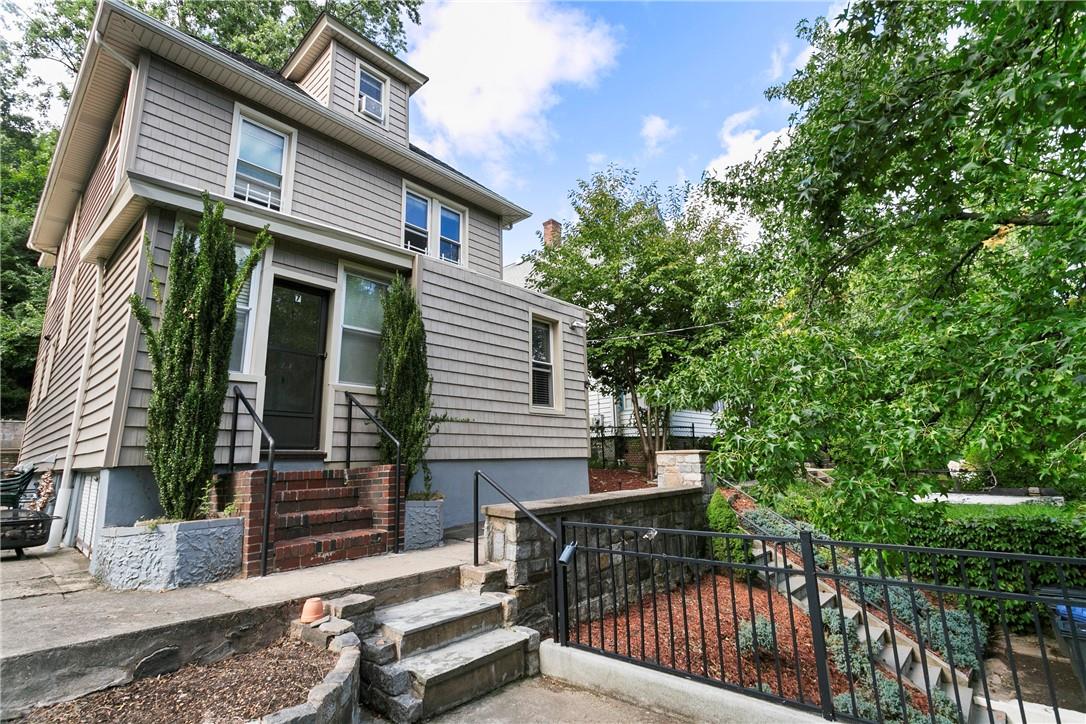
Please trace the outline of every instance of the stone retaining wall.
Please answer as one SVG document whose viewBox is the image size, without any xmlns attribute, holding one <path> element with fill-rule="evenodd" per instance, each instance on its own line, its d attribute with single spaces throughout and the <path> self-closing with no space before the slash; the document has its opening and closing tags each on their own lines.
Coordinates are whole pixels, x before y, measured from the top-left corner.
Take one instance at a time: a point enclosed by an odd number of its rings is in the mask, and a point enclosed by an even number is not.
<svg viewBox="0 0 1086 724">
<path fill-rule="evenodd" d="M 342 649 L 336 665 L 324 678 L 322 682 L 310 690 L 306 702 L 265 716 L 258 720 L 259 724 L 355 724 L 361 721 L 362 715 L 359 702 L 360 678 L 360 647 L 349 646 Z"/>
<path fill-rule="evenodd" d="M 511 504 L 483 506 L 486 519 L 486 552 L 488 560 L 506 567 L 507 592 L 516 608 L 515 622 L 551 634 L 552 563 L 553 547 L 551 538 L 535 523 Z M 690 486 L 614 492 L 527 502 L 525 506 L 558 533 L 558 520 L 689 530 L 705 530 L 705 495 L 702 488 Z M 660 573 L 653 565 L 623 566 L 615 571 L 611 568 L 620 558 L 600 554 L 591 567 L 567 568 L 567 586 L 574 591 L 582 608 L 592 605 L 596 611 L 613 609 L 613 589 L 610 575 L 620 575 L 630 588 Z M 625 538 L 615 533 L 610 540 L 584 539 L 585 531 L 580 531 L 579 544 L 611 548 L 617 551 L 634 548 L 633 533 L 627 530 Z M 696 555 L 701 542 L 693 536 L 674 537 L 668 552 Z M 607 586 L 601 586 L 601 574 L 607 574 Z"/>
</svg>

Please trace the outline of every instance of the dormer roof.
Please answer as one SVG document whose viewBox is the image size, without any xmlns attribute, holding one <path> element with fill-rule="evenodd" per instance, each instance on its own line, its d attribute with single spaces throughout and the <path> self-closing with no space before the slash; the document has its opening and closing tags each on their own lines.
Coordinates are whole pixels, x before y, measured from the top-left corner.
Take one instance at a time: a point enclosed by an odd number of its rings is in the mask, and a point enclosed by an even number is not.
<svg viewBox="0 0 1086 724">
<path fill-rule="evenodd" d="M 410 93 L 414 93 L 428 81 L 428 77 L 324 11 L 315 21 L 287 60 L 280 72 L 282 76 L 297 83 L 321 56 L 332 41 L 341 43 L 367 62 L 406 84 Z"/>
</svg>

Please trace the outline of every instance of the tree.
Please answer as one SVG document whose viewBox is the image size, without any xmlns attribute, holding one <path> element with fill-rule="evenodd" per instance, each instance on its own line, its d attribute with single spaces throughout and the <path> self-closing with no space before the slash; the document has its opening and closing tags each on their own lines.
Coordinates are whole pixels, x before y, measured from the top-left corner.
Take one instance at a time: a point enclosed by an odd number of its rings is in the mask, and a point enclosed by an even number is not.
<svg viewBox="0 0 1086 724">
<path fill-rule="evenodd" d="M 404 18 L 418 25 L 420 0 L 218 0 L 133 0 L 135 7 L 186 32 L 271 67 L 278 69 L 322 11 L 326 11 L 393 53 L 406 49 Z M 24 26 L 26 51 L 30 57 L 54 60 L 66 68 L 74 78 L 78 71 L 97 6 L 97 0 L 43 0 L 34 8 Z M 66 86 L 60 90 L 65 97 L 71 89 Z"/>
<path fill-rule="evenodd" d="M 161 505 L 169 519 L 190 520 L 200 516 L 212 478 L 215 446 L 229 381 L 229 362 L 235 326 L 237 297 L 272 238 L 265 228 L 257 234 L 249 254 L 240 265 L 236 262 L 234 232 L 223 220 L 224 204 L 213 204 L 205 192 L 204 211 L 195 234 L 182 228 L 174 238 L 170 253 L 165 300 L 148 253 L 154 300 L 162 314 L 156 330 L 151 311 L 137 293 L 130 297 L 130 306 L 144 333 L 151 364 L 151 391 L 147 416 L 147 455 L 158 486 Z"/>
<path fill-rule="evenodd" d="M 37 266 L 37 254 L 26 247 L 38 199 L 43 188 L 57 133 L 43 129 L 35 119 L 48 96 L 31 94 L 26 65 L 16 56 L 8 42 L 0 40 L 0 260 L 0 361 L 0 398 L 3 416 L 18 417 L 25 415 L 29 398 L 51 272 Z"/>
<path fill-rule="evenodd" d="M 724 399 L 723 428 L 713 463 L 721 474 L 783 484 L 795 478 L 803 461 L 829 456 L 838 470 L 825 526 L 837 533 L 893 538 L 896 505 L 931 486 L 917 470 L 946 468 L 947 460 L 964 457 L 1004 482 L 1053 485 L 1072 495 L 1086 491 L 1086 316 L 1081 309 L 1086 290 L 1086 111 L 1081 81 L 1086 71 L 1086 11 L 1081 4 L 895 3 L 860 1 L 835 21 L 800 25 L 800 35 L 814 47 L 810 61 L 792 79 L 766 94 L 795 106 L 787 143 L 707 184 L 719 203 L 751 211 L 762 226 L 762 243 L 735 262 L 748 269 L 747 294 L 735 305 L 736 283 L 728 278 L 706 284 L 705 314 L 741 311 L 746 332 L 674 377 L 669 388 L 674 401 Z"/>
<path fill-rule="evenodd" d="M 587 309 L 588 373 L 608 393 L 630 392 L 633 402 L 633 416 L 651 477 L 655 475 L 655 451 L 666 445 L 667 407 L 644 395 L 655 381 L 661 381 L 696 348 L 688 328 L 695 326 L 698 291 L 695 278 L 698 265 L 714 266 L 723 249 L 735 243 L 735 232 L 685 189 L 675 190 L 665 199 L 652 187 L 638 187 L 635 172 L 611 168 L 579 183 L 569 195 L 577 220 L 565 226 L 560 245 L 543 248 L 532 255 L 533 271 L 529 281 L 536 288 Z"/>
<path fill-rule="evenodd" d="M 382 298 L 383 317 L 377 367 L 378 418 L 401 443 L 401 462 L 405 481 L 410 481 L 420 466 L 425 467 L 425 455 L 435 423 L 431 415 L 431 396 L 432 380 L 428 371 L 425 332 L 420 308 L 408 282 L 397 275 Z M 378 444 L 381 463 L 390 464 L 396 462 L 396 446 L 382 435 Z M 427 469 L 425 493 L 429 494 L 429 473 Z"/>
</svg>

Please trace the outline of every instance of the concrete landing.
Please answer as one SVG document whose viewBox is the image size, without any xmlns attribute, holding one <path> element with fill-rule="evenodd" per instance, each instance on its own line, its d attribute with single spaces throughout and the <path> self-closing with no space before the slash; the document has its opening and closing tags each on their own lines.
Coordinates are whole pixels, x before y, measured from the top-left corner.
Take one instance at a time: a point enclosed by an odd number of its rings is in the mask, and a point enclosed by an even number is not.
<svg viewBox="0 0 1086 724">
<path fill-rule="evenodd" d="M 327 599 L 355 591 L 376 596 L 378 604 L 385 606 L 457 589 L 459 567 L 472 559 L 472 543 L 454 542 L 435 549 L 354 560 L 256 578 L 235 579 L 202 587 L 161 592 L 104 590 L 98 587 L 6 599 L 0 611 L 0 677 L 21 684 L 5 688 L 1 715 L 6 716 L 33 706 L 73 698 L 88 692 L 129 681 L 164 665 L 213 660 L 262 646 L 280 636 L 305 599 L 316 595 Z M 5 591 L 17 591 L 15 584 L 7 588 L 8 562 L 4 561 L 0 574 L 5 580 Z"/>
<path fill-rule="evenodd" d="M 536 677 L 509 684 L 496 692 L 429 720 L 433 724 L 481 724 L 515 722 L 519 724 L 557 724 L 589 722 L 623 724 L 678 724 L 694 721 L 672 713 L 659 712 L 565 684 L 556 680 L 544 677 Z M 772 721 L 769 716 L 762 721 Z"/>
</svg>

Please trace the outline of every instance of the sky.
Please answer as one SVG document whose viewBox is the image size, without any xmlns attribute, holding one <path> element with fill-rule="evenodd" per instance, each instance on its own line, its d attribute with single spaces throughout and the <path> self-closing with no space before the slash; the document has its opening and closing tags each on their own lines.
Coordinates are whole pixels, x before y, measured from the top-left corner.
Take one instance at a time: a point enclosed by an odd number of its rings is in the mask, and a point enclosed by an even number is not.
<svg viewBox="0 0 1086 724">
<path fill-rule="evenodd" d="M 789 108 L 764 98 L 765 88 L 788 77 L 811 51 L 794 33 L 798 21 L 836 11 L 830 3 L 738 2 L 674 2 L 520 3 L 428 2 L 422 8 L 422 26 L 409 29 L 407 61 L 431 79 L 412 97 L 411 140 L 534 214 L 503 234 L 506 264 L 538 246 L 541 223 L 551 217 L 567 222 L 573 214 L 567 195 L 577 182 L 612 164 L 639 170 L 640 181 L 665 187 L 701 179 L 703 173 L 751 158 L 785 133 Z"/>
<path fill-rule="evenodd" d="M 787 78 L 804 61 L 810 49 L 794 35 L 799 20 L 840 13 L 845 0 L 813 2 L 473 2 L 469 0 L 427 0 L 421 8 L 421 26 L 408 25 L 408 49 L 404 59 L 431 79 L 412 97 L 410 140 L 534 214 L 504 233 L 504 257 L 507 265 L 538 246 L 541 223 L 550 217 L 566 222 L 574 215 L 567 196 L 579 180 L 612 164 L 638 170 L 641 182 L 667 186 L 699 181 L 704 173 L 751 158 L 784 135 L 790 108 L 765 100 L 764 89 Z M 53 61 L 37 61 L 32 69 L 49 82 L 66 79 L 65 71 Z M 18 32 L 14 22 L 3 22 L 0 34 L 10 38 Z M 50 116 L 59 125 L 65 109 L 58 102 Z M 27 9 L 31 0 L 15 0 Z"/>
</svg>

